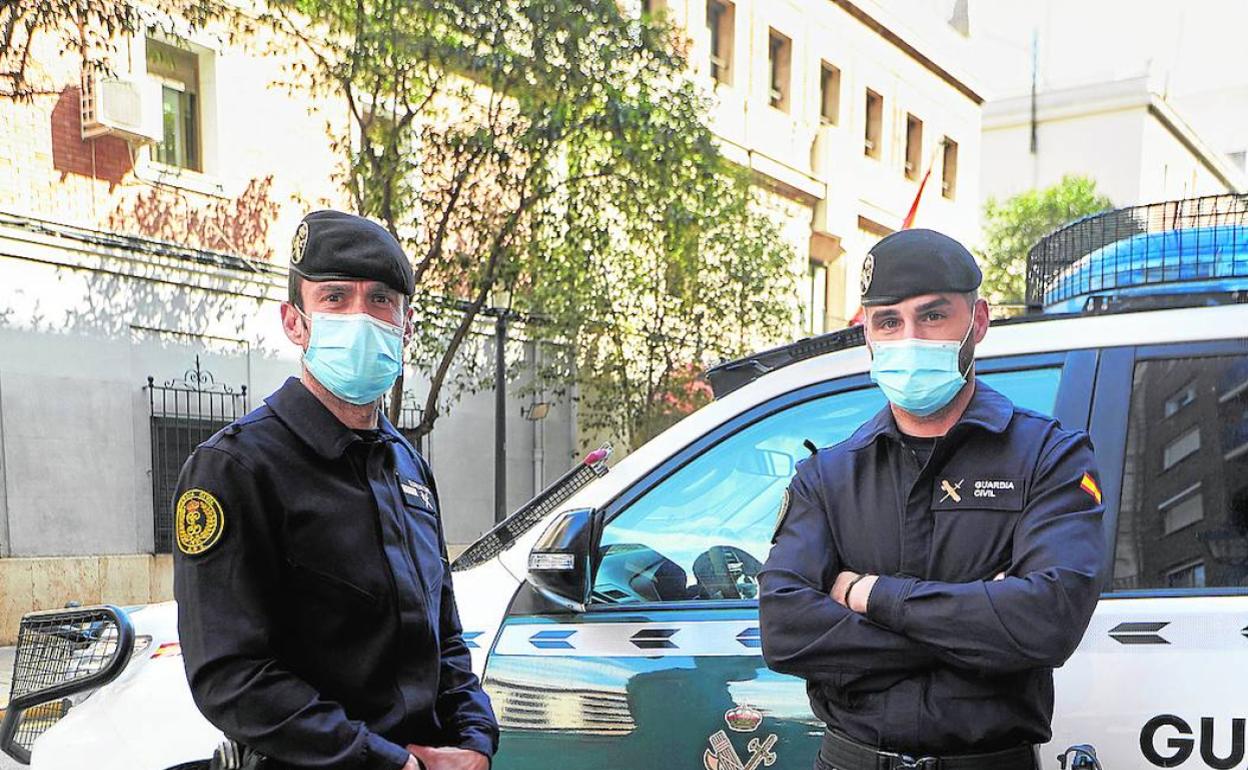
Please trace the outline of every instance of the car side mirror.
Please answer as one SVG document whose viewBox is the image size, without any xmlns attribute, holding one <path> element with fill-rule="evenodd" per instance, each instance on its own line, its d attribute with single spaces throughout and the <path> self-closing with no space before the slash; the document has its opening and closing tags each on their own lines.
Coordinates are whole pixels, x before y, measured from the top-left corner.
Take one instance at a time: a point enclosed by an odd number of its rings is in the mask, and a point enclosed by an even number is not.
<svg viewBox="0 0 1248 770">
<path fill-rule="evenodd" d="M 594 509 L 578 509 L 563 513 L 552 522 L 530 552 L 528 569 L 529 581 L 540 594 L 560 606 L 578 612 L 584 612 L 590 593 L 591 570 L 590 557 L 596 516 Z"/>
</svg>

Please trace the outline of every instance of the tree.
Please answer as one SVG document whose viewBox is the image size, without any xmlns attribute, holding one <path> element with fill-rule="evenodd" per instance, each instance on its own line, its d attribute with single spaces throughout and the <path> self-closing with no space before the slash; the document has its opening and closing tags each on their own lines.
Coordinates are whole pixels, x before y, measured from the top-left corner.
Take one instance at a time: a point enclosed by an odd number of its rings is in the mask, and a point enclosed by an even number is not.
<svg viewBox="0 0 1248 770">
<path fill-rule="evenodd" d="M 1025 302 L 1027 253 L 1041 238 L 1070 221 L 1112 208 L 1113 204 L 1109 198 L 1097 192 L 1095 181 L 1088 177 L 1066 175 L 1060 183 L 1046 188 L 1029 190 L 1000 202 L 990 198 L 985 205 L 984 245 L 980 252 L 980 260 L 984 270 L 983 293 L 992 304 L 1020 304 Z"/>
<path fill-rule="evenodd" d="M 67 84 L 57 82 L 43 70 L 37 53 L 41 38 L 51 39 L 50 51 L 70 50 L 80 53 L 84 70 L 109 73 L 117 52 L 118 41 L 144 28 L 159 28 L 171 33 L 174 20 L 190 29 L 200 28 L 211 21 L 228 16 L 235 24 L 243 19 L 225 0 L 153 0 L 146 4 L 157 13 L 140 13 L 131 3 L 115 0 L 0 0 L 0 97 L 26 102 L 37 96 L 58 94 Z"/>
<path fill-rule="evenodd" d="M 583 426 L 608 430 L 631 444 L 699 401 L 688 372 L 790 333 L 792 294 L 787 278 L 791 256 L 776 227 L 754 204 L 749 179 L 722 157 L 706 124 L 707 101 L 690 82 L 674 31 L 660 23 L 626 16 L 615 0 L 428 0 L 271 0 L 270 22 L 309 51 L 313 64 L 293 70 L 292 82 L 345 100 L 353 131 L 333 138 L 344 159 L 342 179 L 358 212 L 382 221 L 412 254 L 418 283 L 418 335 L 412 356 L 431 379 L 417 434 L 427 434 L 455 394 L 483 385 L 481 316 L 506 311 L 527 322 L 527 334 L 551 340 L 533 388 L 580 384 Z M 509 296 L 504 309 L 490 306 Z"/>
</svg>

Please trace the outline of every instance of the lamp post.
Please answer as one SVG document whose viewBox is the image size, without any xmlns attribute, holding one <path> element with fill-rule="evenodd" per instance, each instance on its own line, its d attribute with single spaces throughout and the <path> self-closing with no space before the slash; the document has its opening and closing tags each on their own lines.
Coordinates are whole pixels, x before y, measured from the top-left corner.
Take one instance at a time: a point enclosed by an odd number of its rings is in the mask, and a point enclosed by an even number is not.
<svg viewBox="0 0 1248 770">
<path fill-rule="evenodd" d="M 502 521 L 506 515 L 506 369 L 505 352 L 509 311 L 501 308 L 495 319 L 495 451 L 494 465 L 495 467 L 494 516 L 496 523 Z"/>
</svg>

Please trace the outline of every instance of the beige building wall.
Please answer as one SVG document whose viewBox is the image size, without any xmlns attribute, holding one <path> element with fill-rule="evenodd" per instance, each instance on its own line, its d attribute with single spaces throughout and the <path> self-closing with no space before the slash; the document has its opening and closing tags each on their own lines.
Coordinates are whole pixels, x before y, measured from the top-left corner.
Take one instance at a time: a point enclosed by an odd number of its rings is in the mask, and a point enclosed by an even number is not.
<svg viewBox="0 0 1248 770">
<path fill-rule="evenodd" d="M 858 307 L 858 274 L 867 249 L 882 235 L 899 228 L 917 193 L 922 175 L 931 167 L 932 175 L 922 197 L 915 226 L 939 229 L 968 242 L 977 238 L 981 100 L 962 69 L 967 41 L 936 14 L 917 13 L 907 4 L 837 0 L 725 0 L 654 0 L 649 6 L 664 13 L 689 36 L 692 76 L 705 86 L 713 102 L 713 126 L 727 156 L 754 172 L 761 188 L 788 199 L 792 220 L 784 229 L 798 256 L 793 269 L 801 276 L 807 323 L 797 336 L 843 327 Z M 865 153 L 868 88 L 882 98 L 877 158 Z M 918 172 L 906 175 L 908 114 L 922 121 Z M 945 136 L 957 143 L 955 183 L 948 196 L 942 193 L 943 154 L 940 143 Z M 732 20 L 718 29 L 718 39 L 731 38 L 713 66 L 713 37 L 707 10 L 715 5 Z M 778 69 L 783 98 L 779 106 L 772 105 L 772 38 L 785 43 Z M 826 117 L 822 74 L 825 64 L 839 72 L 839 87 Z M 727 58 L 727 75 L 715 76 Z"/>
<path fill-rule="evenodd" d="M 82 138 L 80 60 L 46 39 L 32 52 L 38 75 L 62 90 L 24 104 L 0 99 L 0 646 L 13 642 L 23 613 L 81 603 L 140 604 L 172 598 L 170 557 L 154 551 L 153 461 L 147 377 L 177 382 L 198 359 L 220 384 L 248 388 L 251 409 L 299 368 L 298 353 L 279 330 L 278 305 L 284 296 L 290 237 L 306 210 L 327 206 L 349 208 L 338 180 L 339 160 L 326 129 L 348 136 L 346 108 L 284 87 L 299 50 L 264 33 L 231 42 L 213 28 L 174 41 L 194 57 L 201 118 L 199 171 L 157 163 L 151 147 L 108 136 Z M 450 550 L 455 554 L 493 524 L 493 488 L 479 481 L 491 468 L 454 460 L 480 454 L 479 436 L 493 434 L 493 393 L 465 396 L 423 446 L 438 475 Z M 530 401 L 508 394 L 508 505 L 512 510 L 569 468 L 575 453 L 574 407 L 564 399 L 540 424 L 520 414 Z M 123 43 L 112 65 L 119 77 L 150 84 L 145 36 Z M 408 371 L 408 389 L 417 395 L 428 385 L 422 374 Z M 532 360 L 532 344 L 517 326 L 512 342 Z"/>
<path fill-rule="evenodd" d="M 194 53 L 198 71 L 198 96 L 202 118 L 200 172 L 157 163 L 151 149 L 109 135 L 83 140 L 80 128 L 80 58 L 56 49 L 56 40 L 43 36 L 32 54 L 47 81 L 65 86 L 58 95 L 36 97 L 31 104 L 5 103 L 0 110 L 0 211 L 68 224 L 165 240 L 286 265 L 290 234 L 308 207 L 346 205 L 334 178 L 339 162 L 327 138 L 326 127 L 332 124 L 339 135 L 346 134 L 346 113 L 338 104 L 312 99 L 303 90 L 292 93 L 280 84 L 290 81 L 289 67 L 300 63 L 295 45 L 281 44 L 261 27 L 254 37 L 228 44 L 223 29 L 188 32 L 176 43 Z M 147 69 L 147 35 L 123 41 L 111 63 L 118 76 L 146 84 L 153 80 Z M 163 33 L 151 32 L 151 39 L 168 40 Z"/>
<path fill-rule="evenodd" d="M 1046 91 L 1036 97 L 1036 152 L 1031 152 L 1031 96 L 1021 96 L 994 101 L 985 106 L 983 143 L 982 190 L 985 198 L 1005 199 L 1026 190 L 1051 186 L 1068 174 L 1090 175 L 1117 207 L 1245 190 L 1245 174 L 1221 153 L 1213 150 L 1153 88 L 1145 77 Z"/>
</svg>

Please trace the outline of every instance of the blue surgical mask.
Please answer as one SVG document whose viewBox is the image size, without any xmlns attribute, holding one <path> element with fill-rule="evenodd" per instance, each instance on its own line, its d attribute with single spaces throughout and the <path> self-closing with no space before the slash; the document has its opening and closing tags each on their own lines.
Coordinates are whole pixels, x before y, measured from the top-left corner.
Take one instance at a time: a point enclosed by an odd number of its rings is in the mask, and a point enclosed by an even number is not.
<svg viewBox="0 0 1248 770">
<path fill-rule="evenodd" d="M 926 417 L 938 411 L 950 403 L 966 382 L 966 375 L 959 367 L 959 356 L 974 327 L 973 319 L 962 341 L 936 341 L 910 338 L 892 341 L 876 341 L 871 344 L 873 356 L 870 376 L 894 406 L 918 417 Z"/>
<path fill-rule="evenodd" d="M 402 329 L 365 314 L 313 313 L 309 320 L 311 327 L 309 344 L 303 355 L 304 364 L 315 379 L 336 396 L 349 403 L 360 405 L 370 404 L 386 393 L 396 380 L 402 368 Z"/>
</svg>

